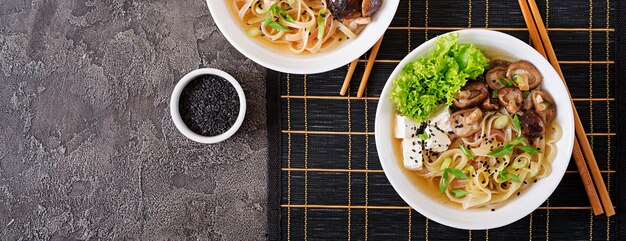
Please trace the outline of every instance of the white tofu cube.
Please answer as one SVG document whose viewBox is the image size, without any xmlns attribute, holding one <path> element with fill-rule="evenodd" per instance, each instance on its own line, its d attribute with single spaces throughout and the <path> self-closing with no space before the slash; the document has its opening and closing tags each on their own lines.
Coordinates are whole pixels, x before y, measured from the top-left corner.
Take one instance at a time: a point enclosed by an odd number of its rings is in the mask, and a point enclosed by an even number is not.
<svg viewBox="0 0 626 241">
<path fill-rule="evenodd" d="M 403 162 L 406 169 L 413 170 L 421 170 L 423 166 L 422 147 L 420 138 L 406 138 L 408 139 L 403 139 L 402 144 Z"/>
<path fill-rule="evenodd" d="M 451 143 L 450 139 L 446 133 L 442 132 L 444 130 L 442 130 L 435 128 L 432 124 L 425 129 L 426 134 L 428 134 L 428 138 L 425 143 L 425 148 L 435 152 L 441 152 L 446 151 Z"/>
<path fill-rule="evenodd" d="M 415 134 L 421 123 L 418 123 L 407 117 L 401 115 L 397 115 L 396 120 L 395 137 L 400 139 L 413 138 Z"/>
<path fill-rule="evenodd" d="M 431 122 L 429 123 L 434 126 L 436 122 L 437 127 L 438 127 L 445 132 L 451 132 L 452 130 L 450 123 L 450 117 L 452 113 L 449 107 L 444 105 L 442 105 L 435 109 L 435 110 L 431 115 L 429 118 Z"/>
</svg>

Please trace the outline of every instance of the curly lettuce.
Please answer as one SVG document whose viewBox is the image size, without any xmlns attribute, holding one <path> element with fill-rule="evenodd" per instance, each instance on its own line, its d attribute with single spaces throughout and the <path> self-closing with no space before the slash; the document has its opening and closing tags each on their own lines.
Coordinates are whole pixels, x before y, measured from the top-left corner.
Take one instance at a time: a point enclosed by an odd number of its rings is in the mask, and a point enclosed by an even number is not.
<svg viewBox="0 0 626 241">
<path fill-rule="evenodd" d="M 489 59 L 478 49 L 472 44 L 457 44 L 459 34 L 451 34 L 447 36 L 439 36 L 435 43 L 436 49 L 431 51 L 426 58 L 422 57 L 405 65 L 397 78 L 393 81 L 391 99 L 398 111 L 403 115 L 419 122 L 425 121 L 434 109 L 441 104 L 451 105 L 455 95 L 466 83 L 468 79 L 474 79 L 484 72 L 489 63 Z"/>
</svg>

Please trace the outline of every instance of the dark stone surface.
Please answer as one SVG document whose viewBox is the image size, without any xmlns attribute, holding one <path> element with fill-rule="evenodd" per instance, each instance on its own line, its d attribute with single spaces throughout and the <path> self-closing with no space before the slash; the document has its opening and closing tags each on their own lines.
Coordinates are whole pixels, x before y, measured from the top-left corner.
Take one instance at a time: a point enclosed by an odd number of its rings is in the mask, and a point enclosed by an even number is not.
<svg viewBox="0 0 626 241">
<path fill-rule="evenodd" d="M 204 0 L 177 1 L 83 0 L 0 0 L 0 238 L 4 240 L 92 240 L 127 239 L 160 240 L 164 239 L 237 240 L 256 240 L 265 238 L 266 146 L 264 69 L 239 54 L 223 37 L 213 22 Z M 248 99 L 247 118 L 239 132 L 232 138 L 220 144 L 210 145 L 198 144 L 186 139 L 175 128 L 169 114 L 169 98 L 176 82 L 187 72 L 203 66 L 219 68 L 234 75 L 242 84 Z"/>
</svg>

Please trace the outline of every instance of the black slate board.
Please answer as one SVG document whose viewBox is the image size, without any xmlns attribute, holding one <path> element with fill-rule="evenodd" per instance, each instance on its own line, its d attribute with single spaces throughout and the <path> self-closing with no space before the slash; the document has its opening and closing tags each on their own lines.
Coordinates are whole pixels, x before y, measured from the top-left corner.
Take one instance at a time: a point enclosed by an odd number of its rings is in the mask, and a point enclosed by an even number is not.
<svg viewBox="0 0 626 241">
<path fill-rule="evenodd" d="M 461 240 L 468 239 L 515 240 L 544 239 L 567 240 L 618 240 L 626 235 L 623 228 L 626 198 L 623 194 L 626 175 L 622 174 L 626 166 L 618 161 L 626 158 L 626 145 L 621 139 L 626 127 L 626 99 L 616 90 L 626 88 L 625 80 L 614 77 L 626 75 L 626 21 L 615 12 L 626 10 L 626 3 L 614 0 L 604 1 L 538 1 L 539 7 L 548 26 L 551 38 L 582 121 L 585 127 L 618 214 L 611 218 L 593 215 L 573 160 L 560 185 L 547 202 L 529 216 L 502 228 L 484 231 L 469 231 L 450 228 L 429 220 L 407 206 L 388 183 L 378 160 L 373 133 L 374 119 L 378 97 L 390 73 L 407 53 L 428 39 L 450 31 L 469 27 L 499 30 L 530 42 L 517 1 L 402 1 L 390 28 L 386 33 L 369 81 L 366 98 L 356 98 L 356 89 L 363 73 L 366 56 L 362 57 L 351 83 L 350 99 L 339 97 L 338 92 L 347 71 L 347 66 L 326 73 L 314 75 L 290 75 L 271 71 L 267 73 L 268 125 L 270 145 L 268 167 L 269 186 L 268 235 L 269 240 L 343 240 L 347 239 L 364 240 Z"/>
</svg>

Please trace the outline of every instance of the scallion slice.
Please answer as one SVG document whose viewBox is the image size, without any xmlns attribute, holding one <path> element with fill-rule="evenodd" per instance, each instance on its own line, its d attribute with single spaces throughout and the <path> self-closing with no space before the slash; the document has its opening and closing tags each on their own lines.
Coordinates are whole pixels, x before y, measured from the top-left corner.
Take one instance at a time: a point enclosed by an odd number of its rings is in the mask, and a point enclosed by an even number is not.
<svg viewBox="0 0 626 241">
<path fill-rule="evenodd" d="M 317 22 L 318 28 L 318 38 L 320 41 L 323 37 L 323 36 L 325 29 L 325 23 L 326 11 L 327 10 L 323 9 L 318 12 Z"/>
</svg>

